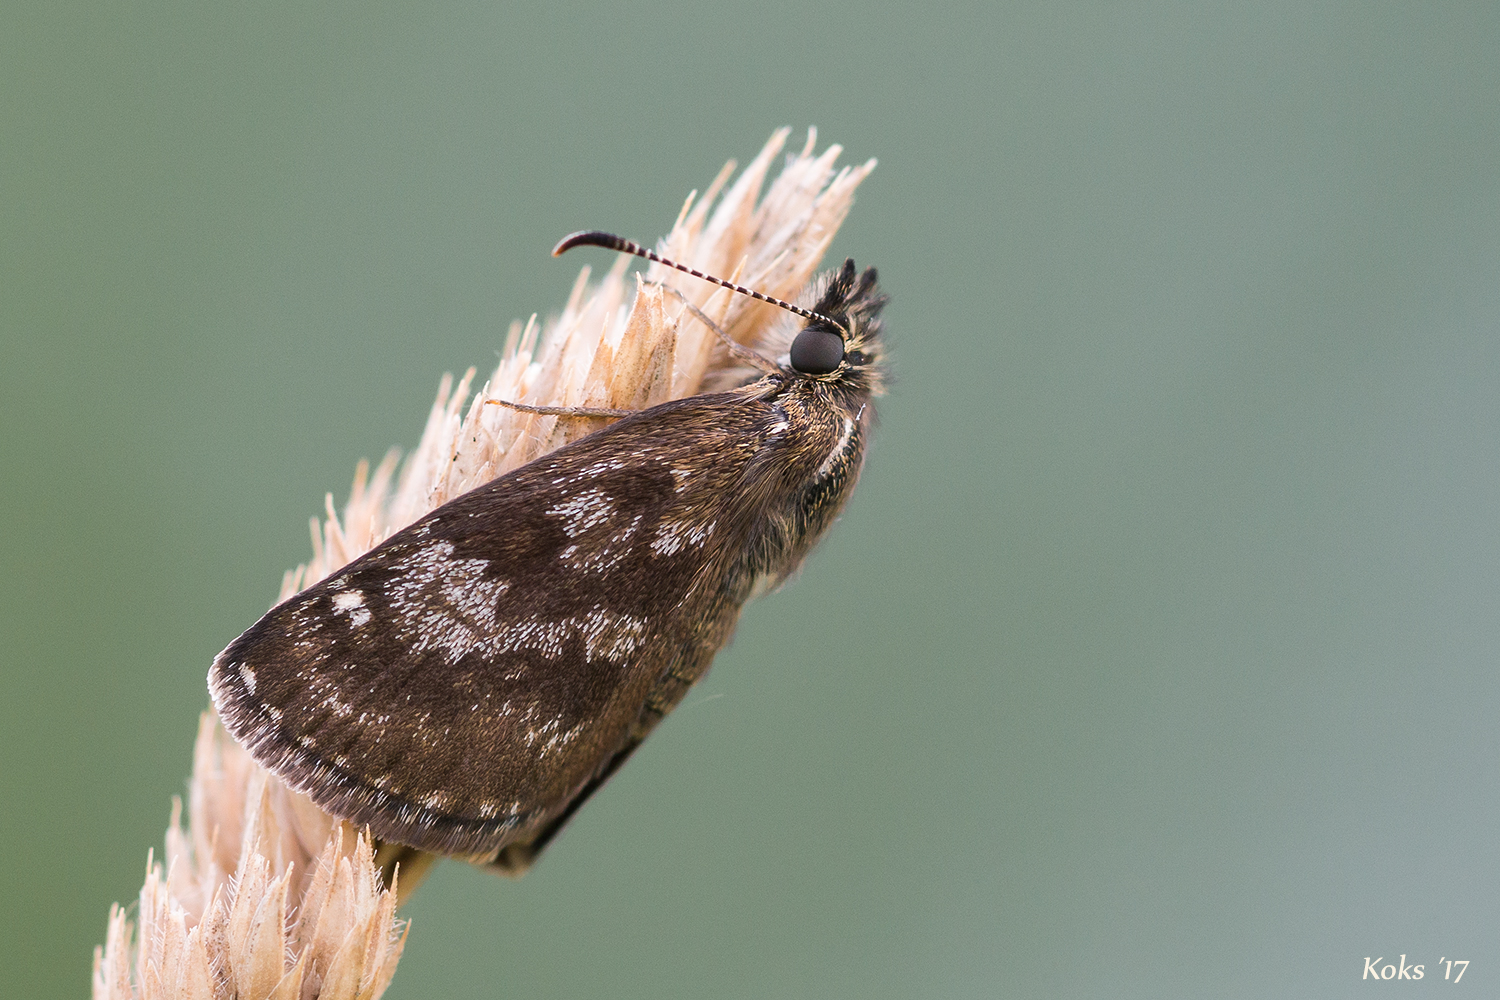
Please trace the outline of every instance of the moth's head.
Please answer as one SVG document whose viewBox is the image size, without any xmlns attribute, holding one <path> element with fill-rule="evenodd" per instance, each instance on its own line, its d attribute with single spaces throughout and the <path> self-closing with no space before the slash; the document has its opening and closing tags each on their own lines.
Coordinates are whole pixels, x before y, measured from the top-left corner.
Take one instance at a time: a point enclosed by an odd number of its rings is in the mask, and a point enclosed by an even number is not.
<svg viewBox="0 0 1500 1000">
<path fill-rule="evenodd" d="M 887 299 L 880 293 L 874 267 L 857 274 L 853 260 L 813 281 L 801 304 L 794 304 L 678 263 L 624 238 L 601 231 L 581 231 L 565 237 L 553 248 L 554 257 L 576 246 L 600 246 L 648 259 L 786 310 L 790 315 L 803 317 L 802 325 L 777 324 L 761 336 L 761 346 L 772 349 L 763 353 L 745 349 L 701 314 L 696 314 L 724 340 L 732 353 L 761 373 L 778 371 L 831 384 L 857 392 L 880 394 L 882 386 L 879 314 Z M 720 381 L 742 385 L 754 378 L 746 368 L 732 367 L 720 372 Z M 786 357 L 785 364 L 770 359 Z"/>
<path fill-rule="evenodd" d="M 827 274 L 814 283 L 810 308 L 819 317 L 807 321 L 792 337 L 787 353 L 787 367 L 796 374 L 874 392 L 879 392 L 881 350 L 879 313 L 888 299 L 879 291 L 876 271 L 872 267 L 859 274 L 852 259 L 846 259 L 841 269 Z"/>
</svg>

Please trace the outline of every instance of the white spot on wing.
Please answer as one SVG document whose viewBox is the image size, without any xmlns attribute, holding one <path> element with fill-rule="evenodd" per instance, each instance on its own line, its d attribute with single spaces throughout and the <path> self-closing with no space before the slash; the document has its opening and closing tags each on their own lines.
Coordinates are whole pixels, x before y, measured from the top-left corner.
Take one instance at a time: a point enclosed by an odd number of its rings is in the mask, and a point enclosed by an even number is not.
<svg viewBox="0 0 1500 1000">
<path fill-rule="evenodd" d="M 700 548 L 712 534 L 715 527 L 715 521 L 705 524 L 694 522 L 662 522 L 657 528 L 651 547 L 652 551 L 659 556 L 671 555 L 689 545 Z"/>
<path fill-rule="evenodd" d="M 528 729 L 525 738 L 528 747 L 535 749 L 537 761 L 543 759 L 550 753 L 565 747 L 578 737 L 586 727 L 587 722 L 580 722 L 566 730 L 561 730 L 561 719 L 553 717 L 538 727 Z"/>
<path fill-rule="evenodd" d="M 627 463 L 618 459 L 606 459 L 595 463 L 582 469 L 579 474 L 581 478 L 594 478 L 612 471 L 617 471 L 627 468 Z"/>
<path fill-rule="evenodd" d="M 600 490 L 585 490 L 547 509 L 546 513 L 564 519 L 563 529 L 570 538 L 576 538 L 596 526 L 605 523 L 616 511 L 614 500 Z"/>
<path fill-rule="evenodd" d="M 489 560 L 453 558 L 454 544 L 440 540 L 394 563 L 395 577 L 388 591 L 389 606 L 399 619 L 397 633 L 415 654 L 435 649 L 444 651 L 449 662 L 454 662 L 484 643 L 496 627 L 496 606 L 499 599 L 509 588 L 510 582 L 488 575 Z"/>
<path fill-rule="evenodd" d="M 358 590 L 344 590 L 333 595 L 331 602 L 335 612 L 348 613 L 351 626 L 358 628 L 368 623 L 371 619 L 371 612 L 364 605 L 364 593 Z"/>
<path fill-rule="evenodd" d="M 645 637 L 649 623 L 646 619 L 623 614 L 614 614 L 597 605 L 587 615 L 574 615 L 559 619 L 545 619 L 538 616 L 530 616 L 501 629 L 484 645 L 490 654 L 526 651 L 539 652 L 549 660 L 563 656 L 566 642 L 571 639 L 582 639 L 586 661 L 602 658 L 618 662 L 636 650 Z"/>
<path fill-rule="evenodd" d="M 603 573 L 617 565 L 628 556 L 632 548 L 630 542 L 644 517 L 637 514 L 625 527 L 602 538 L 587 538 L 566 547 L 559 552 L 558 559 L 573 569 L 594 573 Z"/>
<path fill-rule="evenodd" d="M 333 608 L 338 611 L 348 611 L 364 606 L 364 596 L 362 592 L 357 590 L 347 590 L 336 593 L 332 599 Z"/>
</svg>

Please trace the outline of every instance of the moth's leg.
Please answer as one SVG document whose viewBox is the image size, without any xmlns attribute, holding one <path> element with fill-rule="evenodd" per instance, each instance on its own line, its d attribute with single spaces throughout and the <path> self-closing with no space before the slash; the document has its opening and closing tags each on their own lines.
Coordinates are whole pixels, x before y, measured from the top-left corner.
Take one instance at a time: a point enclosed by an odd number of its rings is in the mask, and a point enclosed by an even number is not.
<svg viewBox="0 0 1500 1000">
<path fill-rule="evenodd" d="M 657 680 L 648 695 L 624 745 L 569 803 L 565 809 L 530 840 L 506 845 L 488 865 L 503 874 L 518 878 L 528 870 L 548 844 L 596 790 L 610 778 L 664 717 L 679 703 L 689 689 L 707 670 L 714 650 L 720 647 L 727 636 L 727 627 L 724 636 L 709 637 L 706 646 L 702 637 L 687 641 L 680 647 L 677 659 Z"/>
<path fill-rule="evenodd" d="M 554 406 L 538 406 L 494 398 L 487 398 L 484 403 L 500 405 L 523 412 L 535 414 L 585 418 L 595 418 L 599 417 L 614 418 L 631 416 L 642 411 L 631 409 L 601 408 Z"/>
<path fill-rule="evenodd" d="M 379 869 L 383 885 L 389 887 L 396 882 L 399 907 L 425 879 L 440 858 L 436 855 L 405 845 L 392 842 L 376 840 L 373 845 L 375 850 L 375 865 Z"/>
<path fill-rule="evenodd" d="M 674 287 L 664 282 L 643 282 L 655 285 L 675 296 L 690 313 L 719 337 L 733 356 L 763 371 L 774 372 L 781 370 L 777 364 L 734 340 L 716 323 Z"/>
<path fill-rule="evenodd" d="M 567 806 L 565 810 L 539 831 L 529 842 L 507 844 L 487 866 L 502 874 L 512 877 L 520 877 L 533 865 L 543 850 L 590 796 L 608 780 L 640 744 L 640 739 L 632 739 L 627 745 L 615 754 L 601 772 L 594 777 Z"/>
</svg>

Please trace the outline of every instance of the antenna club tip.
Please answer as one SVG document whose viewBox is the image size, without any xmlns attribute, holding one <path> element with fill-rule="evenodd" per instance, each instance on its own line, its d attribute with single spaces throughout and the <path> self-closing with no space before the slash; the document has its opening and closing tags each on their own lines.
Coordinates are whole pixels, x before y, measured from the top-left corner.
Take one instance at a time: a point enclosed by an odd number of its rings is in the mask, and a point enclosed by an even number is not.
<svg viewBox="0 0 1500 1000">
<path fill-rule="evenodd" d="M 619 237 L 612 234 L 600 231 L 578 231 L 568 235 L 558 242 L 552 251 L 552 256 L 559 256 L 568 250 L 578 246 L 590 245 L 613 249 L 619 249 L 624 241 Z"/>
</svg>

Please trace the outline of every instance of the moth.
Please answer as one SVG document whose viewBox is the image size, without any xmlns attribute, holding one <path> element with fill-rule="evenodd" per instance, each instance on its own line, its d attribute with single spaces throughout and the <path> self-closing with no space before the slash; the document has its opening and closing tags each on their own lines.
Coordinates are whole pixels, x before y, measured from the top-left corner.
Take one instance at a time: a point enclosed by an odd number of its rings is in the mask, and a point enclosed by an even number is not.
<svg viewBox="0 0 1500 1000">
<path fill-rule="evenodd" d="M 881 295 L 874 268 L 858 273 L 852 260 L 814 282 L 800 307 L 698 272 L 608 233 L 584 232 L 563 239 L 553 253 L 589 244 L 636 254 L 789 310 L 804 319 L 783 358 L 769 359 L 721 335 L 731 351 L 758 372 L 743 384 L 628 413 L 510 405 L 535 412 L 623 418 L 440 506 L 322 581 L 281 602 L 217 656 L 208 683 L 222 724 L 263 765 L 329 812 L 369 828 L 382 840 L 485 862 L 519 875 L 588 798 L 611 776 L 708 668 L 750 598 L 784 581 L 834 521 L 855 488 L 875 414 L 870 400 L 881 392 Z"/>
</svg>

